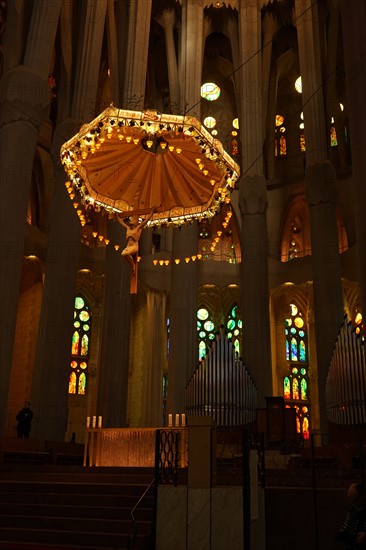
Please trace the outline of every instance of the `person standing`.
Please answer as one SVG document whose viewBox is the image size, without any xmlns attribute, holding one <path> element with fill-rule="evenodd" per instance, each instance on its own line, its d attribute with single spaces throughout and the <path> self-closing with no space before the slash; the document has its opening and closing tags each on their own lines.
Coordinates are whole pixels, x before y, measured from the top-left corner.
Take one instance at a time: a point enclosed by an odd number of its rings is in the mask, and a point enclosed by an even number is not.
<svg viewBox="0 0 366 550">
<path fill-rule="evenodd" d="M 17 428 L 18 438 L 24 438 L 28 439 L 31 429 L 31 424 L 33 416 L 33 412 L 29 405 L 31 405 L 29 401 L 25 401 L 23 409 L 20 410 L 16 416 L 16 420 L 18 421 Z"/>
<path fill-rule="evenodd" d="M 366 549 L 366 488 L 364 484 L 360 483 L 352 483 L 347 490 L 347 498 L 351 508 L 348 511 L 343 525 L 337 535 L 337 540 L 346 544 L 347 550 Z"/>
</svg>

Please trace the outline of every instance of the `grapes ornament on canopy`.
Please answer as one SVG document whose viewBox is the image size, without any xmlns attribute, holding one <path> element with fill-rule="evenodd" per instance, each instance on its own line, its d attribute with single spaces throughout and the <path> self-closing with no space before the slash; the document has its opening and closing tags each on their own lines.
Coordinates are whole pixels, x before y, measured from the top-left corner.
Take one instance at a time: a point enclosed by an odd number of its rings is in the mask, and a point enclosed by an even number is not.
<svg viewBox="0 0 366 550">
<path fill-rule="evenodd" d="M 81 127 L 80 131 L 61 147 L 61 161 L 69 178 L 65 184 L 83 227 L 91 229 L 94 238 L 98 237 L 100 244 L 108 244 L 106 238 L 97 229 L 109 219 L 116 218 L 126 230 L 126 247 L 121 251 L 131 268 L 131 292 L 136 292 L 137 284 L 138 244 L 144 226 L 168 225 L 179 226 L 197 219 L 213 217 L 224 203 L 230 203 L 231 193 L 239 176 L 239 167 L 224 149 L 220 141 L 214 138 L 195 117 L 161 114 L 155 111 L 129 111 L 110 106 L 91 122 Z"/>
</svg>

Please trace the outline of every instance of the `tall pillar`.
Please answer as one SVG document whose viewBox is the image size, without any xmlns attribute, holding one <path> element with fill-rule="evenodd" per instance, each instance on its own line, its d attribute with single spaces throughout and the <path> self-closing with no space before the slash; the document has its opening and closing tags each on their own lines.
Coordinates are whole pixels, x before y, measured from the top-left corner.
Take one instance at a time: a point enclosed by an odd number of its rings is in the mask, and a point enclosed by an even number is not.
<svg viewBox="0 0 366 550">
<path fill-rule="evenodd" d="M 364 76 L 366 69 L 366 52 L 363 45 L 366 34 L 366 6 L 363 0 L 356 0 L 349 2 L 342 0 L 342 18 L 346 74 L 346 79 L 349 121 L 351 140 L 353 185 L 356 233 L 357 241 L 359 281 L 361 297 L 362 315 L 366 319 L 366 187 L 364 179 L 366 172 L 365 137 L 364 133 L 366 122 L 366 105 L 365 101 L 366 87 Z"/>
<path fill-rule="evenodd" d="M 74 120 L 58 126 L 55 133 L 52 146 L 53 166 L 55 167 L 54 194 L 52 200 L 50 220 L 51 224 L 49 235 L 38 339 L 32 386 L 32 406 L 34 411 L 33 436 L 41 439 L 64 440 L 67 426 L 68 383 L 73 317 L 76 283 L 80 252 L 80 223 L 65 188 L 66 175 L 59 160 L 60 146 L 76 132 L 76 126 Z"/>
<path fill-rule="evenodd" d="M 26 217 L 30 188 L 33 162 L 39 129 L 47 115 L 49 104 L 49 91 L 47 85 L 47 80 L 61 0 L 52 1 L 52 16 L 50 12 L 51 4 L 44 0 L 39 0 L 34 3 L 24 58 L 26 63 L 9 70 L 3 77 L 0 84 L 0 165 L 1 175 L 0 198 L 0 245 L 1 249 L 0 296 L 1 310 L 0 329 L 0 433 L 3 433 L 6 410 L 16 317 L 26 223 Z"/>
<path fill-rule="evenodd" d="M 145 420 L 143 425 L 147 427 L 155 427 L 162 426 L 163 422 L 162 417 L 162 381 L 166 360 L 166 293 L 153 290 L 147 290 L 147 325 L 149 329 L 146 335 L 146 360 L 144 368 L 145 376 L 144 418 Z"/>
<path fill-rule="evenodd" d="M 241 291 L 243 295 L 243 355 L 245 364 L 250 371 L 258 390 L 258 407 L 265 407 L 265 397 L 272 395 L 272 385 L 269 306 L 268 265 L 268 241 L 266 215 L 268 203 L 266 183 L 263 173 L 263 163 L 262 156 L 264 133 L 262 110 L 261 84 L 262 80 L 261 57 L 257 53 L 261 48 L 261 2 L 241 2 L 239 11 L 240 49 L 242 68 L 240 72 L 241 92 L 241 116 L 240 125 L 242 149 L 242 174 L 239 191 L 239 202 L 241 214 L 241 240 L 242 252 L 241 275 Z"/>
<path fill-rule="evenodd" d="M 185 402 L 185 387 L 198 362 L 198 349 L 196 316 L 197 308 L 197 276 L 198 262 L 185 262 L 184 258 L 189 258 L 197 253 L 197 223 L 178 229 L 174 229 L 173 240 L 173 257 L 178 257 L 182 259 L 179 265 L 173 264 L 170 301 L 170 352 L 168 370 L 168 411 L 172 413 L 179 413 L 184 412 Z"/>
<path fill-rule="evenodd" d="M 195 0 L 190 2 L 184 2 L 182 8 L 182 21 L 181 44 L 179 74 L 179 78 L 181 85 L 180 97 L 181 103 L 181 111 L 191 116 L 200 116 L 200 89 L 202 82 L 202 66 L 204 49 L 203 38 L 203 9 L 202 0 Z"/>
<path fill-rule="evenodd" d="M 142 110 L 144 106 L 144 100 L 147 69 L 149 37 L 152 0 L 131 0 L 129 3 L 128 37 L 127 56 L 125 76 L 125 83 L 123 97 L 123 107 L 135 110 Z"/>
<path fill-rule="evenodd" d="M 70 351 L 75 293 L 80 253 L 80 225 L 64 185 L 67 177 L 60 163 L 60 147 L 79 130 L 79 121 L 88 122 L 95 116 L 95 108 L 101 49 L 104 29 L 104 20 L 106 9 L 106 0 L 88 0 L 85 13 L 85 23 L 83 29 L 76 83 L 72 97 L 71 118 L 58 122 L 52 142 L 52 154 L 55 173 L 55 186 L 51 210 L 51 218 L 41 315 L 40 328 L 37 345 L 37 354 L 34 372 L 32 399 L 35 413 L 34 424 L 35 433 L 38 438 L 64 440 L 67 426 L 68 384 L 68 366 L 70 359 Z M 68 74 L 60 83 L 60 89 L 67 88 Z M 63 17 L 71 16 L 70 12 L 64 12 Z"/>
<path fill-rule="evenodd" d="M 102 327 L 102 337 L 98 394 L 97 414 L 103 416 L 103 426 L 108 427 L 125 427 L 127 418 L 128 373 L 129 369 L 130 324 L 131 308 L 131 296 L 129 291 L 130 273 L 129 265 L 114 248 L 114 244 L 121 244 L 121 231 L 124 231 L 116 220 L 108 222 L 108 236 L 110 243 L 106 250 L 106 266 L 104 296 L 104 305 Z"/>
<path fill-rule="evenodd" d="M 305 127 L 306 153 L 305 191 L 310 213 L 315 329 L 316 333 L 319 394 L 319 413 L 320 423 L 318 427 L 322 433 L 327 433 L 328 429 L 325 407 L 325 385 L 333 348 L 343 317 L 343 300 L 336 217 L 336 174 L 333 166 L 327 159 L 327 134 L 325 122 L 321 72 L 317 14 L 318 6 L 312 7 L 310 0 L 295 3 L 299 47 L 300 67 L 302 79 L 302 97 Z M 309 49 L 309 44 L 315 45 Z"/>
<path fill-rule="evenodd" d="M 169 83 L 170 109 L 171 113 L 178 113 L 180 104 L 179 97 L 179 86 L 178 69 L 174 38 L 173 32 L 175 20 L 175 13 L 173 8 L 169 9 L 165 9 L 160 16 L 156 18 L 160 25 L 164 28 L 165 36 Z"/>
</svg>

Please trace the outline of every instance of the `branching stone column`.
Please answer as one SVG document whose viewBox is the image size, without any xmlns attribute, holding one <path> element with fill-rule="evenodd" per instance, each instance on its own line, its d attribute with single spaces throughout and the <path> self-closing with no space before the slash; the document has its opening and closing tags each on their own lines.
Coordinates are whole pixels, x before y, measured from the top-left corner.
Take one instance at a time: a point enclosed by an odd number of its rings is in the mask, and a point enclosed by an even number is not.
<svg viewBox="0 0 366 550">
<path fill-rule="evenodd" d="M 155 18 L 164 29 L 165 35 L 168 70 L 171 112 L 178 112 L 179 106 L 179 84 L 177 60 L 173 33 L 175 18 L 175 13 L 173 9 L 165 9 L 159 17 Z"/>
<path fill-rule="evenodd" d="M 241 214 L 241 240 L 242 252 L 241 275 L 241 291 L 243 295 L 243 352 L 244 362 L 254 378 L 258 391 L 258 407 L 265 407 L 265 397 L 272 395 L 272 384 L 270 338 L 269 308 L 268 265 L 268 242 L 266 214 L 268 204 L 266 182 L 263 173 L 262 151 L 264 131 L 262 119 L 262 103 L 261 88 L 262 76 L 260 51 L 261 47 L 261 23 L 260 2 L 242 3 L 239 10 L 240 48 L 242 68 L 240 75 L 242 104 L 241 109 L 242 174 L 239 191 L 239 203 Z"/>
<path fill-rule="evenodd" d="M 305 128 L 307 166 L 305 176 L 306 195 L 310 211 L 314 305 L 315 329 L 316 334 L 319 395 L 320 431 L 324 434 L 328 432 L 325 405 L 325 385 L 333 348 L 343 317 L 343 300 L 336 217 L 336 177 L 334 168 L 327 158 L 327 149 L 326 144 L 327 134 L 325 121 L 320 62 L 320 50 L 317 30 L 319 25 L 316 17 L 318 6 L 311 7 L 311 1 L 295 2 L 299 49 L 300 65 L 302 80 L 302 94 Z M 315 45 L 309 48 L 309 44 Z"/>
<path fill-rule="evenodd" d="M 144 406 L 144 426 L 149 426 L 153 427 L 162 426 L 162 385 L 163 373 L 166 361 L 166 293 L 153 290 L 147 290 L 147 325 L 148 329 L 146 337 L 146 352 L 144 356 L 146 359 L 144 367 L 145 377 Z"/>
<path fill-rule="evenodd" d="M 68 366 L 70 359 L 70 344 L 72 333 L 73 313 L 80 253 L 80 224 L 65 188 L 66 175 L 60 163 L 60 149 L 63 143 L 72 137 L 80 128 L 80 120 L 84 122 L 91 120 L 94 116 L 106 6 L 106 0 L 89 0 L 86 7 L 85 22 L 80 59 L 84 61 L 78 66 L 76 84 L 73 90 L 70 118 L 59 122 L 54 134 L 52 145 L 52 154 L 55 173 L 55 186 L 51 212 L 51 221 L 39 335 L 37 345 L 37 357 L 35 365 L 32 395 L 35 416 L 34 428 L 38 438 L 64 440 L 66 430 L 68 403 Z M 68 74 L 60 83 L 60 88 L 67 87 Z M 62 16 L 71 18 L 71 12 L 65 11 Z"/>
<path fill-rule="evenodd" d="M 366 315 L 366 186 L 365 182 L 366 166 L 365 143 L 366 108 L 365 96 L 366 92 L 366 84 L 364 76 L 366 69 L 366 54 L 365 49 L 360 47 L 360 36 L 366 37 L 366 4 L 361 0 L 356 0 L 349 2 L 342 0 L 342 15 L 345 58 L 349 120 L 351 139 L 353 182 L 355 192 L 354 199 L 358 258 L 359 281 L 361 296 L 362 313 L 365 321 Z"/>
<path fill-rule="evenodd" d="M 0 168 L 1 172 L 0 201 L 0 248 L 1 252 L 0 291 L 1 314 L 0 323 L 0 433 L 3 433 L 6 410 L 16 317 L 26 223 L 26 216 L 29 197 L 33 162 L 39 129 L 47 115 L 49 106 L 49 90 L 47 86 L 47 80 L 61 0 L 50 3 L 43 0 L 39 0 L 34 3 L 27 44 L 25 48 L 24 65 L 18 66 L 5 73 L 0 84 Z"/>
<path fill-rule="evenodd" d="M 54 192 L 51 209 L 51 224 L 49 236 L 38 340 L 32 387 L 32 404 L 34 411 L 34 437 L 42 439 L 64 440 L 67 425 L 68 397 L 68 383 L 71 342 L 77 271 L 79 267 L 80 247 L 80 223 L 64 185 L 67 178 L 59 159 L 60 146 L 77 131 L 75 121 L 68 121 L 58 127 L 54 135 L 52 152 L 53 160 L 50 170 L 55 166 Z"/>
<path fill-rule="evenodd" d="M 179 72 L 181 87 L 180 97 L 181 99 L 181 111 L 192 116 L 200 116 L 200 89 L 202 77 L 203 47 L 203 9 L 202 0 L 192 0 L 189 2 L 184 2 L 182 9 L 182 33 Z"/>
<path fill-rule="evenodd" d="M 170 301 L 170 354 L 168 368 L 168 411 L 172 413 L 179 413 L 184 412 L 185 402 L 185 387 L 198 362 L 198 348 L 196 315 L 197 309 L 197 262 L 185 262 L 184 258 L 189 258 L 197 253 L 197 223 L 180 229 L 174 229 L 173 240 L 173 246 L 174 256 L 181 259 L 180 265 L 172 264 L 172 277 Z"/>
<path fill-rule="evenodd" d="M 121 231 L 124 231 L 116 220 L 111 220 L 108 225 L 108 236 L 110 243 L 106 250 L 106 267 L 104 297 L 104 305 L 102 327 L 102 338 L 97 409 L 98 415 L 103 415 L 103 426 L 108 427 L 125 427 L 127 415 L 128 376 L 129 362 L 131 296 L 129 291 L 130 269 L 128 264 L 114 248 L 114 244 L 119 244 L 121 240 Z"/>
<path fill-rule="evenodd" d="M 135 110 L 142 110 L 144 105 L 144 100 L 146 80 L 150 26 L 151 12 L 151 8 L 152 4 L 151 0 L 130 0 L 129 5 L 128 38 L 127 56 L 125 76 L 125 87 L 123 95 L 123 104 L 125 108 L 129 108 Z"/>
</svg>

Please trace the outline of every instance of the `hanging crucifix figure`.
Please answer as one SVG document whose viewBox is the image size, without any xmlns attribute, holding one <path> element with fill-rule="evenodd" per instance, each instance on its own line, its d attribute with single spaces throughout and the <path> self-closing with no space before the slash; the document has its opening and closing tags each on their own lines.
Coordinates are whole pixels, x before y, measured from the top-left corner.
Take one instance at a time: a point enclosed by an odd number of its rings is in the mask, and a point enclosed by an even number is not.
<svg viewBox="0 0 366 550">
<path fill-rule="evenodd" d="M 131 273 L 130 292 L 135 294 L 137 291 L 137 271 L 138 261 L 139 241 L 144 227 L 151 218 L 156 210 L 154 207 L 149 214 L 139 223 L 139 215 L 130 216 L 128 224 L 125 222 L 121 214 L 117 215 L 117 220 L 126 230 L 126 245 L 121 254 L 130 265 Z"/>
</svg>

